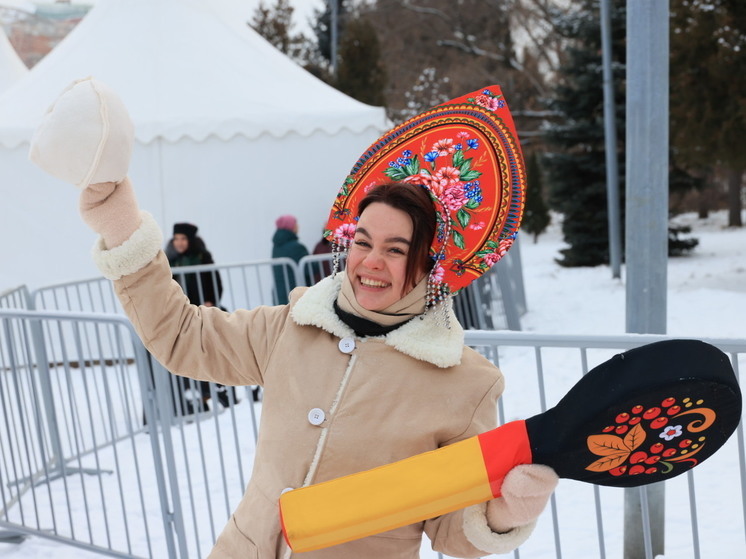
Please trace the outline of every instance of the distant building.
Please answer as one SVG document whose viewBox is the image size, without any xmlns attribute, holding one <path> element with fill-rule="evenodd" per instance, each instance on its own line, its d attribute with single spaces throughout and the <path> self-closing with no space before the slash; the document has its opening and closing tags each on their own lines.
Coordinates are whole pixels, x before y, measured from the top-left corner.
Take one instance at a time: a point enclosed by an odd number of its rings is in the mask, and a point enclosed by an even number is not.
<svg viewBox="0 0 746 559">
<path fill-rule="evenodd" d="M 46 2 L 42 3 L 26 2 L 32 7 L 33 11 L 13 6 L 7 6 L 0 0 L 0 23 L 3 27 L 11 43 L 26 66 L 30 68 L 36 64 L 62 40 L 82 19 L 92 7 L 91 4 L 63 2 Z"/>
</svg>

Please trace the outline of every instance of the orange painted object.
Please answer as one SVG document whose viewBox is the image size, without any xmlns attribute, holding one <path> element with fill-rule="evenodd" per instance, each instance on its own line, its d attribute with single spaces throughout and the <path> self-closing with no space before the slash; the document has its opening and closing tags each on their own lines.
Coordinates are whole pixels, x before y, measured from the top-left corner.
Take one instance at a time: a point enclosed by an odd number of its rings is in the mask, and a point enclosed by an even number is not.
<svg viewBox="0 0 746 559">
<path fill-rule="evenodd" d="M 296 552 L 313 551 L 418 522 L 498 497 L 504 475 L 515 465 L 531 462 L 531 453 L 524 421 L 515 421 L 488 432 L 433 451 L 421 454 L 390 464 L 285 493 L 280 497 L 280 509 L 283 531 L 289 546 Z"/>
</svg>

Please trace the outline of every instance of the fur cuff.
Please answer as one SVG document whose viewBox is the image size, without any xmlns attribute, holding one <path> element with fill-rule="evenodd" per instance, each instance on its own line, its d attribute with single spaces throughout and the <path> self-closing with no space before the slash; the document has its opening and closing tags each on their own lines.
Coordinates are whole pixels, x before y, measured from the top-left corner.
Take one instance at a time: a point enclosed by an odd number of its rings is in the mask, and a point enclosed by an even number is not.
<svg viewBox="0 0 746 559">
<path fill-rule="evenodd" d="M 152 215 L 145 211 L 141 211 L 142 222 L 138 229 L 121 245 L 110 250 L 106 250 L 103 240 L 100 236 L 92 248 L 92 255 L 95 263 L 106 279 L 117 280 L 124 276 L 134 273 L 143 268 L 155 258 L 163 243 L 163 237 L 160 229 Z"/>
<path fill-rule="evenodd" d="M 463 515 L 463 525 L 464 533 L 471 544 L 480 550 L 492 554 L 503 554 L 511 552 L 525 542 L 533 531 L 536 525 L 535 521 L 523 526 L 517 527 L 506 533 L 497 533 L 492 531 L 487 522 L 486 512 L 487 504 L 482 503 L 465 508 Z"/>
</svg>

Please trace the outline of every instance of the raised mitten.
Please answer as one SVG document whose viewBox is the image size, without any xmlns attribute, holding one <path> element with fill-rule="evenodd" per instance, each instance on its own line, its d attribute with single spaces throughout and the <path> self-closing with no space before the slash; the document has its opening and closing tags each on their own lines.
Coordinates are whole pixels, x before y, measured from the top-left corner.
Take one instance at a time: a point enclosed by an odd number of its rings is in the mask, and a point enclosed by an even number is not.
<svg viewBox="0 0 746 559">
<path fill-rule="evenodd" d="M 49 174 L 82 188 L 86 188 L 89 184 L 122 181 L 127 174 L 132 152 L 134 137 L 134 127 L 122 100 L 106 85 L 92 78 L 87 78 L 75 82 L 66 88 L 57 100 L 48 110 L 31 140 L 29 156 L 32 161 Z"/>
<path fill-rule="evenodd" d="M 510 470 L 504 479 L 501 489 L 502 496 L 487 502 L 487 521 L 490 528 L 496 532 L 503 533 L 517 527 L 526 525 L 534 521 L 541 514 L 558 483 L 559 479 L 553 469 L 547 466 L 534 464 L 518 465 Z"/>
</svg>

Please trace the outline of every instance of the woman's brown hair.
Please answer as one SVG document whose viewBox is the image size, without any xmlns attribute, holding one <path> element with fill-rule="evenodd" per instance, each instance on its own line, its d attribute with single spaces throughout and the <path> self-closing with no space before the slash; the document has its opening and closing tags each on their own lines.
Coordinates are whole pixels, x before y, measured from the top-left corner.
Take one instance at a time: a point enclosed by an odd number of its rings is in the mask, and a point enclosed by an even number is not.
<svg viewBox="0 0 746 559">
<path fill-rule="evenodd" d="M 435 208 L 425 188 L 419 185 L 397 182 L 391 182 L 378 185 L 371 189 L 360 202 L 358 206 L 358 215 L 362 214 L 365 209 L 372 203 L 382 203 L 406 213 L 411 219 L 413 226 L 412 238 L 406 266 L 405 282 L 413 287 L 417 284 L 417 273 L 420 269 L 424 269 L 426 273 L 430 271 L 434 263 L 429 254 L 436 230 L 436 223 Z"/>
</svg>

